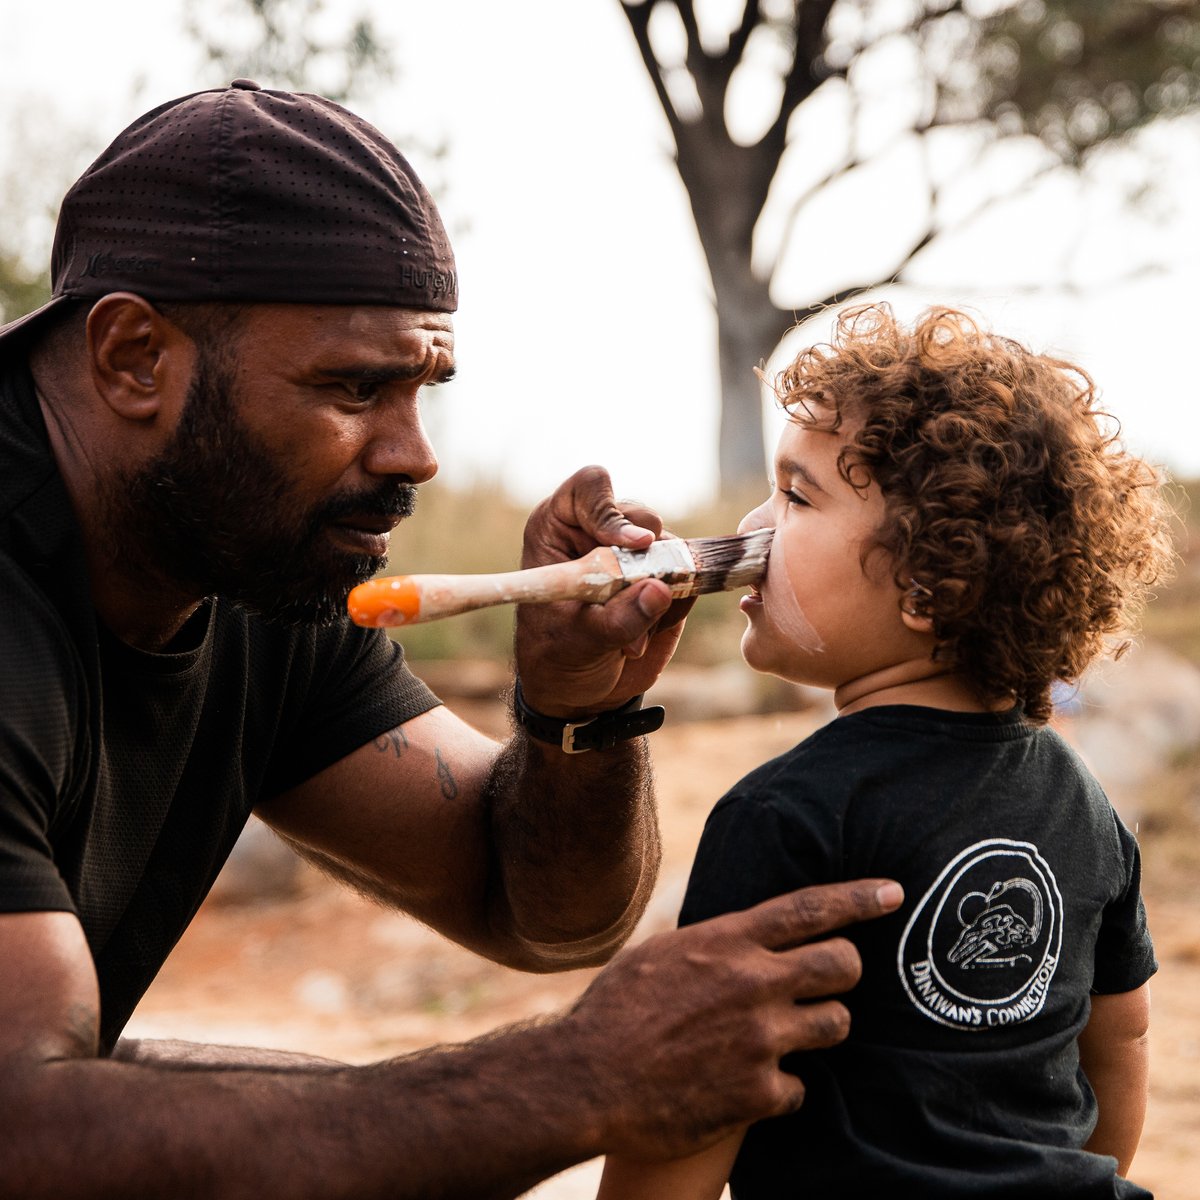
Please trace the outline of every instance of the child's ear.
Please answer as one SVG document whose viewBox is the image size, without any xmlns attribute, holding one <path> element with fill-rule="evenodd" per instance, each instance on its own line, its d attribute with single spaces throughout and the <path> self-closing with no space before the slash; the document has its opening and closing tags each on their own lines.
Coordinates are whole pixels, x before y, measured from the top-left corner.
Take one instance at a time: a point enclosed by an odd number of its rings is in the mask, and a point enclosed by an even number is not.
<svg viewBox="0 0 1200 1200">
<path fill-rule="evenodd" d="M 902 619 L 907 628 L 915 632 L 923 634 L 933 634 L 933 619 L 931 615 L 923 614 L 911 610 L 903 603 L 901 609 Z"/>
<path fill-rule="evenodd" d="M 907 628 L 920 634 L 932 634 L 934 630 L 933 617 L 930 611 L 931 590 L 910 577 L 909 586 L 902 600 L 900 606 L 903 621 Z"/>
</svg>

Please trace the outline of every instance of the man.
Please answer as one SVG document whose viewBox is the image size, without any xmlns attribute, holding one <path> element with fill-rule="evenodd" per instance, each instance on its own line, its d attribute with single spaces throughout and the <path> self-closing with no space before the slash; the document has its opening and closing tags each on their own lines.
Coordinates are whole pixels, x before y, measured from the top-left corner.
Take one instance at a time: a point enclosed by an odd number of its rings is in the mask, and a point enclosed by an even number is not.
<svg viewBox="0 0 1200 1200">
<path fill-rule="evenodd" d="M 0 331 L 0 588 L 0 965 L 1 1191 L 12 1196 L 512 1196 L 569 1164 L 606 1151 L 659 1156 L 704 1145 L 733 1124 L 795 1107 L 803 1086 L 777 1066 L 782 1053 L 843 1038 L 846 1011 L 829 997 L 853 985 L 859 964 L 847 942 L 812 937 L 896 907 L 896 889 L 878 881 L 801 893 L 734 917 L 651 940 L 617 958 L 569 1014 L 470 1043 L 363 1068 L 265 1052 L 119 1040 L 127 1017 L 194 913 L 252 810 L 312 859 L 485 956 L 531 971 L 601 963 L 628 937 L 654 884 L 658 846 L 644 734 L 658 725 L 638 699 L 669 659 L 683 620 L 662 583 L 647 580 L 600 607 L 561 605 L 518 614 L 514 736 L 499 747 L 442 709 L 383 634 L 353 628 L 342 613 L 346 590 L 383 566 L 387 535 L 437 468 L 418 414 L 419 392 L 453 373 L 454 262 L 435 207 L 403 158 L 379 133 L 329 101 L 236 83 L 166 104 L 126 129 L 67 194 L 56 231 L 51 303 Z M 530 517 L 525 565 L 572 558 L 601 543 L 642 547 L 662 531 L 653 513 L 616 504 L 604 471 L 577 473 Z"/>
</svg>

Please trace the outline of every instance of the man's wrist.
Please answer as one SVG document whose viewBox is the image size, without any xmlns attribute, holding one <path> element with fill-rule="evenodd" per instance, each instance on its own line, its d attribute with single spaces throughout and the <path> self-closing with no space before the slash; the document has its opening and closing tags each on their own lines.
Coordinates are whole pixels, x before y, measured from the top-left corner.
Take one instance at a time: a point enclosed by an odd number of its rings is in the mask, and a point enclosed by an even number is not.
<svg viewBox="0 0 1200 1200">
<path fill-rule="evenodd" d="M 557 746 L 566 753 L 580 753 L 591 750 L 608 750 L 621 741 L 643 736 L 660 728 L 666 712 L 661 706 L 642 707 L 642 695 L 637 696 L 619 708 L 593 715 L 569 719 L 547 716 L 531 708 L 525 701 L 519 675 L 516 679 L 513 695 L 515 717 L 518 724 L 536 739 Z"/>
</svg>

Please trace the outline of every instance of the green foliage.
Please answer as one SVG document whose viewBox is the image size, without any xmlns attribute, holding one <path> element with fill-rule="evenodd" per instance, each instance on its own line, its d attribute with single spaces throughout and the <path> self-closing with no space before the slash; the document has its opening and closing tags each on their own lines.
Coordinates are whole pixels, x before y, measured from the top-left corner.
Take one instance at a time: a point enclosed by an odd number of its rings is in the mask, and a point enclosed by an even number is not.
<svg viewBox="0 0 1200 1200">
<path fill-rule="evenodd" d="M 31 272 L 17 256 L 0 248 L 0 323 L 12 320 L 38 307 L 50 297 L 50 285 L 48 271 L 37 273 Z"/>
<path fill-rule="evenodd" d="M 978 97 L 981 114 L 1007 128 L 1035 134 L 1065 162 L 1078 162 L 1088 149 L 1113 137 L 1124 135 L 1159 117 L 1177 116 L 1200 105 L 1200 14 L 1193 0 L 1027 0 L 1008 6 L 972 31 L 963 30 L 970 44 L 965 47 L 978 67 L 978 77 L 965 76 Z"/>
</svg>

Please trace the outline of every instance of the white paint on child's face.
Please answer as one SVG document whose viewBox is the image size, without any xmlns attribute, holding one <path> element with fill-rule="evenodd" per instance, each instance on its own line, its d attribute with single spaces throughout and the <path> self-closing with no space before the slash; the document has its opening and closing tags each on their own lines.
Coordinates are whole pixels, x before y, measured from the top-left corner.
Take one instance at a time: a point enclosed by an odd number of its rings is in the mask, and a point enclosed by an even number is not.
<svg viewBox="0 0 1200 1200">
<path fill-rule="evenodd" d="M 853 487 L 839 474 L 838 457 L 855 427 L 850 423 L 833 433 L 789 422 L 781 436 L 774 465 L 773 496 L 742 520 L 740 532 L 773 524 L 775 529 L 766 578 L 741 601 L 749 623 L 742 642 L 743 657 L 755 669 L 795 681 L 833 689 L 905 659 L 911 652 L 911 636 L 903 620 L 893 564 L 877 551 L 863 561 L 863 547 L 882 522 L 886 510 L 879 489 L 873 483 L 864 491 Z"/>
<path fill-rule="evenodd" d="M 820 653 L 824 648 L 823 641 L 801 607 L 796 591 L 790 582 L 793 573 L 803 569 L 802 563 L 792 563 L 798 552 L 793 539 L 776 535 L 772 540 L 772 548 L 768 559 L 766 576 L 756 588 L 759 598 L 771 595 L 771 623 L 782 637 L 810 653 Z M 776 518 L 774 501 L 773 496 L 742 520 L 738 532 L 746 532 L 775 525 Z M 752 593 L 745 608 L 752 608 L 755 599 Z M 752 627 L 745 632 L 748 639 Z"/>
</svg>

